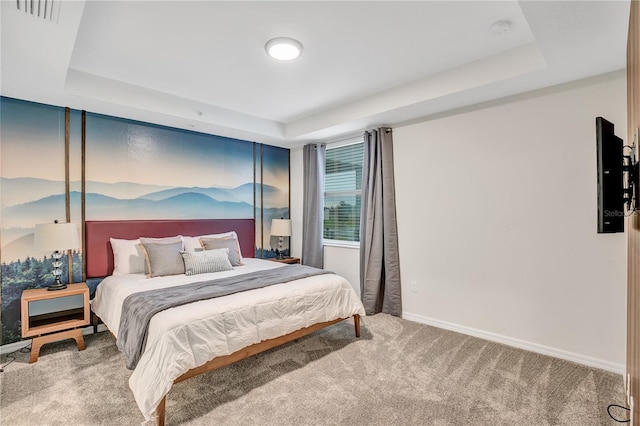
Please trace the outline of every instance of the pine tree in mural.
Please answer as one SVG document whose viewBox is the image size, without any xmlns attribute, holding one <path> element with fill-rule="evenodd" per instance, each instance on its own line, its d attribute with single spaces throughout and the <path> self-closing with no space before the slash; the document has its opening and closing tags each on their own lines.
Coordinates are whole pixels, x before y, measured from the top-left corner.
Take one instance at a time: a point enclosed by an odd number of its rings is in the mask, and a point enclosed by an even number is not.
<svg viewBox="0 0 640 426">
<path fill-rule="evenodd" d="M 47 287 L 54 282 L 53 269 L 53 260 L 50 256 L 39 259 L 28 257 L 23 261 L 19 260 L 1 265 L 2 279 L 2 328 L 3 344 L 21 340 L 20 315 L 20 302 L 22 291 L 26 289 Z M 73 281 L 79 283 L 82 279 L 82 255 L 75 250 L 72 254 L 73 266 Z M 63 255 L 61 259 L 63 263 L 63 273 L 60 280 L 64 283 L 68 282 L 67 256 Z"/>
<path fill-rule="evenodd" d="M 44 281 L 44 273 L 43 262 L 35 261 L 32 267 L 32 282 L 33 282 L 35 286 L 41 286 Z"/>
</svg>

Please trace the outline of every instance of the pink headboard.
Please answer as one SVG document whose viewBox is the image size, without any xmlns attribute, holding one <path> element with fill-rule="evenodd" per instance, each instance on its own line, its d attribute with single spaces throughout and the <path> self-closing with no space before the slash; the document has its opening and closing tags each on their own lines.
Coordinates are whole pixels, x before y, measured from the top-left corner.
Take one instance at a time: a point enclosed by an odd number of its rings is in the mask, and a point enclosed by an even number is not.
<svg viewBox="0 0 640 426">
<path fill-rule="evenodd" d="M 113 253 L 109 239 L 113 238 L 124 239 L 135 239 L 139 237 L 165 237 L 177 235 L 194 236 L 234 231 L 238 234 L 239 241 L 243 257 L 255 257 L 255 219 L 199 219 L 197 220 L 140 220 L 106 221 L 85 221 L 85 250 L 87 278 L 101 278 L 112 274 L 114 266 Z"/>
</svg>

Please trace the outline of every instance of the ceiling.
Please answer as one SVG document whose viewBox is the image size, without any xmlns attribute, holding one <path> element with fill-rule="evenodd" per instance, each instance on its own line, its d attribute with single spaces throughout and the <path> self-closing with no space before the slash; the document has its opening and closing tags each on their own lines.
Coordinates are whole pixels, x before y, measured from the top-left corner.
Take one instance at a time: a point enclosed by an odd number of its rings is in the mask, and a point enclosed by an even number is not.
<svg viewBox="0 0 640 426">
<path fill-rule="evenodd" d="M 30 2 L 1 1 L 1 95 L 287 147 L 298 146 L 309 141 L 328 141 L 355 134 L 370 126 L 399 124 L 458 108 L 625 68 L 629 1 L 468 1 L 323 1 L 255 1 L 54 1 L 51 17 L 37 16 L 36 6 L 44 7 L 44 0 L 33 0 L 35 16 L 29 13 Z M 266 56 L 264 45 L 269 39 L 283 36 L 297 39 L 305 46 L 301 57 L 285 63 Z M 490 30 L 495 21 L 510 21 L 509 31 L 497 35 Z"/>
</svg>

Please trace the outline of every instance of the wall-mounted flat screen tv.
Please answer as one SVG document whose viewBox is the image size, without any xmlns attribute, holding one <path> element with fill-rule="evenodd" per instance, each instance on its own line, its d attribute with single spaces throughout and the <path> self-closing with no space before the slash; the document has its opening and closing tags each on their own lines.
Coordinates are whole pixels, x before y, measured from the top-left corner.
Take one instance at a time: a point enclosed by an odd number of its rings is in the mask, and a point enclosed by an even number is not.
<svg viewBox="0 0 640 426">
<path fill-rule="evenodd" d="M 598 216 L 597 233 L 609 233 L 624 232 L 624 222 L 625 218 L 624 205 L 623 160 L 623 140 L 615 135 L 614 124 L 601 117 L 596 117 L 597 159 L 597 212 Z"/>
</svg>

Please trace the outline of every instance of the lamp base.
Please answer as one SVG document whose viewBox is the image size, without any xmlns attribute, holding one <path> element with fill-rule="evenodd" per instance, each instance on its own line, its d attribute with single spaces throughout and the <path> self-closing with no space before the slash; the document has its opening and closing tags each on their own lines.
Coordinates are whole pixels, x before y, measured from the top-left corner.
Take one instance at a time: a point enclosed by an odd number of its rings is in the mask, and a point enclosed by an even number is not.
<svg viewBox="0 0 640 426">
<path fill-rule="evenodd" d="M 55 291 L 64 289 L 68 288 L 66 284 L 59 283 L 55 283 L 53 284 L 47 288 L 50 291 Z"/>
</svg>

